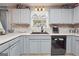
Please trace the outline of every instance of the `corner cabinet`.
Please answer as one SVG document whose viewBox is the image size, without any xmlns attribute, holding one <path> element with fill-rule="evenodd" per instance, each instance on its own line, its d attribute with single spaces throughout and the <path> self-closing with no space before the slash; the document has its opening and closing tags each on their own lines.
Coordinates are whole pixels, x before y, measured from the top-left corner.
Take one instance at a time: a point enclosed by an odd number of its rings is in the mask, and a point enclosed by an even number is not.
<svg viewBox="0 0 79 59">
<path fill-rule="evenodd" d="M 24 50 L 23 51 L 24 46 L 23 48 L 24 44 L 23 46 L 23 40 L 22 36 L 18 36 L 20 37 L 17 37 L 13 39 L 9 40 L 11 41 L 5 42 L 5 43 L 0 45 L 0 56 L 18 56 L 22 55 Z"/>
<path fill-rule="evenodd" d="M 49 23 L 52 24 L 72 24 L 72 20 L 73 14 L 72 16 L 73 12 L 72 14 L 73 10 L 71 9 L 49 9 Z"/>
<path fill-rule="evenodd" d="M 30 9 L 12 9 L 12 19 L 13 23 L 18 24 L 30 24 L 31 20 L 30 19 Z"/>
</svg>

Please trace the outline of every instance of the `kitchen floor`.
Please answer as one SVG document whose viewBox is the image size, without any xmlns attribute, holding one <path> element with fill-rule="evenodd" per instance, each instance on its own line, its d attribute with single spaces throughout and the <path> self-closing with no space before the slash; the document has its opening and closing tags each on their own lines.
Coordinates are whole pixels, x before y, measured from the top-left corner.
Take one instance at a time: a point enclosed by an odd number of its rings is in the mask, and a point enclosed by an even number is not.
<svg viewBox="0 0 79 59">
<path fill-rule="evenodd" d="M 32 54 L 30 55 L 24 54 L 19 56 L 51 56 L 49 55 L 43 54 L 39 55 L 41 54 Z M 64 55 L 51 55 L 54 56 L 76 56 L 72 54 L 66 54 Z"/>
</svg>

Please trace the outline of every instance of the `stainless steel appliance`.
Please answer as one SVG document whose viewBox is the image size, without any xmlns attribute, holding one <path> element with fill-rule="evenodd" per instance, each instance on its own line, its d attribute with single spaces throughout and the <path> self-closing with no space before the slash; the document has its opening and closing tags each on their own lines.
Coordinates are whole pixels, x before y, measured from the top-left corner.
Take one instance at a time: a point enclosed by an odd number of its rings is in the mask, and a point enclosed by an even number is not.
<svg viewBox="0 0 79 59">
<path fill-rule="evenodd" d="M 55 33 L 59 33 L 59 29 L 58 26 L 53 26 L 52 30 L 54 30 L 51 32 Z"/>
</svg>

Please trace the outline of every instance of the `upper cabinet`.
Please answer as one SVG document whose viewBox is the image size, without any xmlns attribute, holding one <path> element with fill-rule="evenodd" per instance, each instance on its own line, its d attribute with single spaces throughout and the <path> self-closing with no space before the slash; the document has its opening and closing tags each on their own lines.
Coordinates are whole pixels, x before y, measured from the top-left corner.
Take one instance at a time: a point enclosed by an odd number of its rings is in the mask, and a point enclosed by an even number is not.
<svg viewBox="0 0 79 59">
<path fill-rule="evenodd" d="M 30 9 L 21 9 L 21 23 L 25 23 L 30 24 L 31 20 L 30 22 L 31 19 L 29 18 L 31 17 L 30 14 Z"/>
<path fill-rule="evenodd" d="M 30 24 L 30 9 L 12 9 L 12 17 L 13 23 L 20 24 Z"/>
<path fill-rule="evenodd" d="M 49 12 L 49 23 L 52 24 L 72 24 L 72 18 L 73 10 L 71 9 L 50 9 Z"/>
<path fill-rule="evenodd" d="M 20 17 L 21 12 L 20 9 L 12 9 L 12 23 L 18 23 L 19 24 L 21 19 L 21 15 Z"/>
<path fill-rule="evenodd" d="M 79 23 L 79 6 L 77 7 L 75 7 L 74 10 L 74 17 L 73 22 L 75 23 Z"/>
</svg>

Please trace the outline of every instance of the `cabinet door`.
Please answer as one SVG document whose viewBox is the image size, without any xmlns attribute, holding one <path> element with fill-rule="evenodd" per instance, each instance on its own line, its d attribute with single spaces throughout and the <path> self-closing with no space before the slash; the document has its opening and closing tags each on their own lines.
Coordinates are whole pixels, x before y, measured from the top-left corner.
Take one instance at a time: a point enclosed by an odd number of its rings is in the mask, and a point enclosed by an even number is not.
<svg viewBox="0 0 79 59">
<path fill-rule="evenodd" d="M 0 56 L 9 56 L 9 48 L 7 49 L 1 53 L 0 52 Z"/>
<path fill-rule="evenodd" d="M 73 36 L 67 36 L 66 43 L 66 52 L 67 54 L 71 54 L 72 52 L 72 41 L 73 37 L 72 39 Z"/>
<path fill-rule="evenodd" d="M 10 48 L 10 56 L 19 56 L 20 54 L 20 50 L 19 41 L 17 41 L 17 42 L 13 44 Z"/>
<path fill-rule="evenodd" d="M 75 44 L 75 55 L 77 55 L 78 57 L 79 53 L 79 37 L 77 36 L 76 35 Z"/>
<path fill-rule="evenodd" d="M 49 20 L 50 18 L 49 22 L 50 24 L 55 23 L 53 24 L 61 23 L 61 9 L 50 9 L 49 12 Z"/>
<path fill-rule="evenodd" d="M 41 39 L 41 53 L 48 54 L 50 53 L 51 55 L 51 40 L 49 39 Z"/>
<path fill-rule="evenodd" d="M 77 55 L 75 54 L 76 52 L 76 48 L 75 50 L 76 46 L 76 41 L 77 37 L 75 36 L 73 36 L 72 43 L 72 54 Z"/>
<path fill-rule="evenodd" d="M 29 54 L 29 38 L 27 36 L 23 36 L 24 40 L 24 54 Z"/>
<path fill-rule="evenodd" d="M 41 52 L 40 49 L 41 48 L 40 45 L 40 40 L 38 39 L 30 39 L 30 54 L 39 54 Z"/>
<path fill-rule="evenodd" d="M 14 45 L 10 48 L 10 56 L 17 56 L 17 48 L 16 44 Z"/>
<path fill-rule="evenodd" d="M 18 24 L 20 24 L 20 22 L 21 16 L 20 18 L 21 13 L 20 9 L 12 9 L 12 17 L 13 23 Z"/>
<path fill-rule="evenodd" d="M 61 22 L 67 24 L 72 24 L 72 20 L 73 22 L 72 18 L 73 14 L 72 16 L 73 12 L 72 14 L 73 10 L 71 9 L 61 9 Z"/>
<path fill-rule="evenodd" d="M 75 8 L 74 9 L 74 23 L 79 23 L 79 6 Z"/>
<path fill-rule="evenodd" d="M 52 24 L 52 23 L 55 24 L 64 24 L 62 23 L 67 24 L 71 24 L 72 22 L 72 9 L 50 9 L 49 12 L 49 23 Z"/>
<path fill-rule="evenodd" d="M 30 24 L 30 10 L 28 9 L 21 9 L 21 22 L 19 23 L 26 24 Z"/>
<path fill-rule="evenodd" d="M 21 56 L 24 52 L 24 38 L 25 37 L 21 36 L 17 38 L 21 41 L 19 43 L 18 41 L 19 48 L 18 49 L 20 50 L 20 54 Z"/>
</svg>

